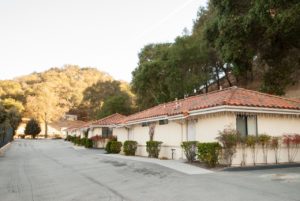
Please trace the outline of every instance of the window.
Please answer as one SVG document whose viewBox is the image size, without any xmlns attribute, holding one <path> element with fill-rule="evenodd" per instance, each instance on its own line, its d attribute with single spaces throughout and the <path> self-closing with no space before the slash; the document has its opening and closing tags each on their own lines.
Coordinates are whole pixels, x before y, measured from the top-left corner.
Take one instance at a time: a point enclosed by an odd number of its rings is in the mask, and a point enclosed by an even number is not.
<svg viewBox="0 0 300 201">
<path fill-rule="evenodd" d="M 236 121 L 236 125 L 237 131 L 242 135 L 240 136 L 257 135 L 257 117 L 253 115 L 237 115 Z"/>
<path fill-rule="evenodd" d="M 142 124 L 142 128 L 143 127 L 149 126 L 149 122 L 143 122 Z"/>
<path fill-rule="evenodd" d="M 163 125 L 168 124 L 168 120 L 166 119 L 162 120 L 159 120 L 159 125 Z"/>
<path fill-rule="evenodd" d="M 112 136 L 113 129 L 108 127 L 103 127 L 102 130 L 102 137 L 108 137 Z"/>
</svg>

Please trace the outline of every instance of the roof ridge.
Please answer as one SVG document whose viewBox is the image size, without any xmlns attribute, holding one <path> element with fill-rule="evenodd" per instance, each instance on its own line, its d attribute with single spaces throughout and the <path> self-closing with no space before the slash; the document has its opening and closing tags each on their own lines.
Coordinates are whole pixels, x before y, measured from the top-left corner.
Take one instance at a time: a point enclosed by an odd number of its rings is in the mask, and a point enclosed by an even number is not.
<svg viewBox="0 0 300 201">
<path fill-rule="evenodd" d="M 239 90 L 239 88 L 235 86 L 233 87 L 229 87 L 231 88 L 230 92 L 232 93 L 227 94 L 229 95 L 225 97 L 223 101 L 223 102 L 226 106 L 226 104 L 230 104 L 229 103 L 237 90 L 238 88 Z M 235 90 L 232 90 L 233 89 Z"/>
<path fill-rule="evenodd" d="M 112 117 L 118 115 L 126 117 L 127 116 L 117 113 L 113 113 L 115 114 L 112 114 L 103 118 L 93 121 L 92 123 L 104 120 Z"/>
<path fill-rule="evenodd" d="M 205 96 L 209 95 L 223 91 L 226 91 L 238 88 L 236 86 L 232 86 L 232 87 L 225 88 L 220 90 L 219 88 L 219 90 L 215 90 L 207 93 L 199 94 L 187 97 L 188 98 L 184 98 L 177 100 L 178 101 L 183 101 L 189 99 L 191 99 L 197 97 Z M 174 101 L 169 102 L 167 103 L 176 102 L 176 99 L 175 101 Z"/>
<path fill-rule="evenodd" d="M 154 109 L 160 106 L 163 106 L 171 104 L 178 102 L 180 102 L 190 99 L 197 97 L 205 96 L 216 93 L 223 91 L 225 91 L 234 89 L 238 88 L 236 86 L 232 86 L 232 87 L 225 88 L 221 90 L 217 90 L 202 94 L 200 94 L 177 100 L 170 101 L 165 103 L 161 103 L 157 105 L 146 109 L 133 114 L 126 117 L 126 118 L 130 118 L 131 117 L 139 114 L 150 110 L 153 109 Z M 167 112 L 166 114 L 168 114 Z"/>
<path fill-rule="evenodd" d="M 165 103 L 162 103 L 152 107 L 146 109 L 138 112 L 130 115 L 125 117 L 128 118 L 132 116 L 136 115 L 149 110 L 152 109 L 157 108 L 155 107 L 162 106 L 164 104 L 171 103 L 169 102 Z"/>
</svg>

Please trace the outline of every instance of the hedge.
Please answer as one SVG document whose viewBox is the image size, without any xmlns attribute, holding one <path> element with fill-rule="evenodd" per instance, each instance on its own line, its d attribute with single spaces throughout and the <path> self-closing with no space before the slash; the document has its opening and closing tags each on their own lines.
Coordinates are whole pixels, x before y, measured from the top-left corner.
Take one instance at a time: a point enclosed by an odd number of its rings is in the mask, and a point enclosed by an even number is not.
<svg viewBox="0 0 300 201">
<path fill-rule="evenodd" d="M 221 148 L 220 144 L 216 142 L 211 142 L 213 143 L 199 143 L 198 146 L 198 159 L 203 162 L 209 167 L 215 167 L 218 162 L 220 152 Z"/>
<path fill-rule="evenodd" d="M 125 141 L 124 144 L 123 150 L 125 154 L 125 155 L 129 155 L 134 156 L 137 149 L 137 144 L 139 144 L 135 141 Z"/>
<path fill-rule="evenodd" d="M 146 144 L 146 150 L 148 153 L 148 155 L 149 157 L 158 158 L 161 147 L 162 142 L 160 141 L 147 141 Z"/>
</svg>

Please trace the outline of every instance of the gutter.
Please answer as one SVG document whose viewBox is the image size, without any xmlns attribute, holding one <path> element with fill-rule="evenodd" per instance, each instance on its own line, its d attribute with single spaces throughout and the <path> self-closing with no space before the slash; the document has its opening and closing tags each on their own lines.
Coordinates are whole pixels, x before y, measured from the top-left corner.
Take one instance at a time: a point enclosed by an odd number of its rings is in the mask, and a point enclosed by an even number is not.
<svg viewBox="0 0 300 201">
<path fill-rule="evenodd" d="M 149 122 L 153 121 L 164 120 L 166 119 L 172 121 L 185 119 L 190 116 L 195 116 L 209 114 L 221 112 L 240 112 L 253 113 L 258 114 L 256 113 L 265 114 L 276 114 L 291 115 L 295 115 L 300 117 L 300 110 L 286 109 L 271 108 L 259 107 L 234 106 L 225 105 L 221 106 L 219 106 L 203 109 L 188 111 L 189 115 L 180 114 L 172 116 L 168 116 L 166 115 L 153 118 L 141 119 L 143 120 L 129 121 L 128 123 L 116 125 L 118 127 L 122 127 L 124 126 L 137 124 L 145 122 Z"/>
</svg>

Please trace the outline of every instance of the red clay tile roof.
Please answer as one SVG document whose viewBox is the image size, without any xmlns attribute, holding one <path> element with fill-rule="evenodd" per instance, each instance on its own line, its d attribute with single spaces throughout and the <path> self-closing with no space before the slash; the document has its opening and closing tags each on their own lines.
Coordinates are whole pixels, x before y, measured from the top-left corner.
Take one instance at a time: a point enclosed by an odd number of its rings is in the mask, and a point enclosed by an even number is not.
<svg viewBox="0 0 300 201">
<path fill-rule="evenodd" d="M 188 98 L 159 105 L 140 112 L 129 116 L 124 120 L 125 122 L 132 121 L 161 116 L 171 116 L 195 110 L 199 110 L 213 107 L 226 105 L 231 106 L 261 107 L 267 108 L 290 109 L 296 110 L 300 110 L 300 103 L 294 100 L 272 95 L 259 92 L 236 87 L 232 87 L 226 89 L 190 97 Z"/>
<path fill-rule="evenodd" d="M 108 116 L 99 120 L 95 121 L 92 123 L 90 124 L 93 125 L 107 125 L 118 124 L 122 122 L 125 118 L 126 116 L 116 113 L 115 114 Z"/>
</svg>

